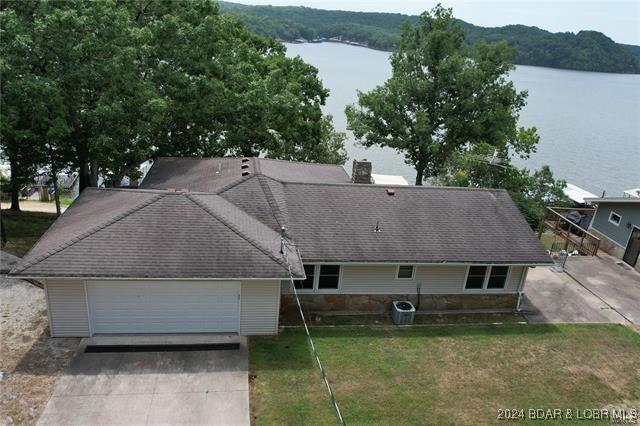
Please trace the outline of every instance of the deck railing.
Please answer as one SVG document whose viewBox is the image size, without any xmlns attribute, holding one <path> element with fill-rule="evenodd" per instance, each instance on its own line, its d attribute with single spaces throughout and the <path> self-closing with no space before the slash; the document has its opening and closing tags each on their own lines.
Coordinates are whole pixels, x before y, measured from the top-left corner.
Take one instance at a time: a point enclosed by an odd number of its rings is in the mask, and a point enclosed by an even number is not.
<svg viewBox="0 0 640 426">
<path fill-rule="evenodd" d="M 596 209 L 586 208 L 546 207 L 543 218 L 538 235 L 540 239 L 544 232 L 549 231 L 565 240 L 563 249 L 569 251 L 577 250 L 580 254 L 587 255 L 597 255 L 600 243 L 600 239 L 594 234 L 570 221 L 565 217 L 568 212 L 573 211 L 594 213 Z M 559 248 L 554 245 L 555 249 Z"/>
</svg>

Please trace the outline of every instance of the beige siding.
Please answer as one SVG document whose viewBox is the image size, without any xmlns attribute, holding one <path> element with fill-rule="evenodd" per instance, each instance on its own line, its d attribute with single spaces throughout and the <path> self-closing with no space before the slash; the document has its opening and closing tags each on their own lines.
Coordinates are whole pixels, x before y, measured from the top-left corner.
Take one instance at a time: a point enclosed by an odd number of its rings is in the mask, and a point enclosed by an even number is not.
<svg viewBox="0 0 640 426">
<path fill-rule="evenodd" d="M 421 294 L 453 294 L 468 293 L 463 290 L 467 267 L 463 265 L 426 265 L 416 266 L 415 278 L 396 280 L 397 265 L 343 265 L 341 283 L 339 293 L 348 294 L 416 294 L 417 283 L 421 283 Z M 510 272 L 505 290 L 491 292 L 516 292 L 525 267 L 519 266 L 512 266 Z M 291 293 L 289 282 L 282 281 L 282 293 Z"/>
<path fill-rule="evenodd" d="M 512 292 L 517 292 L 525 269 L 525 267 L 519 266 L 515 266 L 510 268 L 510 272 L 509 274 L 505 291 Z"/>
<path fill-rule="evenodd" d="M 416 294 L 417 283 L 421 283 L 421 293 L 435 293 L 448 294 L 461 292 L 467 267 L 461 266 L 437 265 L 417 266 L 414 279 L 396 279 L 396 265 L 362 265 L 358 266 L 344 265 L 343 270 L 341 292 L 349 294 L 361 293 L 378 294 Z"/>
<path fill-rule="evenodd" d="M 241 291 L 241 308 L 240 331 L 240 335 L 277 334 L 278 328 L 279 305 L 280 301 L 280 281 L 243 281 Z"/>
<path fill-rule="evenodd" d="M 55 337 L 60 337 L 77 336 L 82 337 L 91 335 L 90 329 L 86 295 L 84 281 L 80 280 L 46 280 L 46 289 L 50 323 L 51 335 Z"/>
</svg>

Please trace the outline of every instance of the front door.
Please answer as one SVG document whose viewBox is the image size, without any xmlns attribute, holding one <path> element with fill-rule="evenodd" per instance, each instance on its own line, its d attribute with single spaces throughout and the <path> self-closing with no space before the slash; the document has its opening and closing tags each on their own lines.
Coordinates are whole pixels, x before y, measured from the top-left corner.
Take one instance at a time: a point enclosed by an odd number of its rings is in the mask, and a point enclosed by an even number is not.
<svg viewBox="0 0 640 426">
<path fill-rule="evenodd" d="M 623 261 L 629 265 L 634 267 L 637 261 L 638 257 L 640 253 L 640 228 L 634 226 L 630 237 L 623 257 Z"/>
</svg>

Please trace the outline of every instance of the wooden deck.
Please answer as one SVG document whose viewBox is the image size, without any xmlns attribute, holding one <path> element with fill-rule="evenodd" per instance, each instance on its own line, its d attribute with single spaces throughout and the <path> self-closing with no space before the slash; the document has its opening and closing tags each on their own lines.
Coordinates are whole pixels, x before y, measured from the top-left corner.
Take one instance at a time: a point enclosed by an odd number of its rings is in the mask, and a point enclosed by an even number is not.
<svg viewBox="0 0 640 426">
<path fill-rule="evenodd" d="M 580 254 L 591 256 L 597 255 L 600 243 L 600 239 L 590 232 L 566 219 L 565 215 L 572 211 L 586 212 L 593 213 L 595 209 L 577 208 L 564 208 L 554 207 L 556 208 L 547 207 L 545 210 L 545 215 L 539 231 L 539 238 L 546 232 L 550 232 L 564 240 L 564 250 L 569 251 L 577 250 Z"/>
</svg>

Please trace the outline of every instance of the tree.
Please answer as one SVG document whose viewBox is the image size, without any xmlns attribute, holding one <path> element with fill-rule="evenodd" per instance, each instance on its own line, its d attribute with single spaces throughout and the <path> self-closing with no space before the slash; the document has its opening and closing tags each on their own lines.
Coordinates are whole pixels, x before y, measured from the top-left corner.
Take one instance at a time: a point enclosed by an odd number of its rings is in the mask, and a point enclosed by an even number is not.
<svg viewBox="0 0 640 426">
<path fill-rule="evenodd" d="M 532 173 L 526 169 L 520 169 L 512 165 L 508 156 L 497 153 L 492 146 L 484 144 L 477 146 L 472 150 L 455 156 L 446 167 L 446 171 L 438 178 L 439 183 L 448 186 L 487 188 L 499 188 L 507 190 L 527 221 L 534 230 L 538 229 L 543 212 L 545 207 L 551 205 L 561 206 L 570 205 L 570 201 L 563 191 L 566 186 L 566 181 L 554 179 L 552 171 L 547 165 Z"/>
<path fill-rule="evenodd" d="M 88 1 L 64 2 L 36 1 L 7 3 L 0 12 L 3 33 L 0 42 L 3 55 L 2 66 L 11 71 L 3 74 L 2 105 L 16 104 L 16 113 L 2 123 L 8 135 L 2 149 L 7 155 L 15 151 L 14 158 L 32 149 L 16 134 L 18 128 L 31 131 L 29 142 L 38 145 L 38 152 L 45 153 L 47 167 L 53 170 L 65 166 L 69 152 L 72 167 L 79 170 L 80 188 L 97 185 L 100 174 L 108 185 L 117 185 L 125 175 L 134 175 L 139 164 L 151 158 L 164 155 L 182 156 L 267 155 L 278 158 L 339 162 L 344 160 L 343 135 L 334 131 L 330 120 L 320 111 L 328 93 L 317 77 L 317 70 L 297 58 L 287 58 L 282 43 L 250 33 L 235 18 L 219 15 L 217 4 L 208 0 L 180 1 Z M 22 106 L 8 98 L 8 93 L 20 92 L 25 75 L 47 83 L 56 101 L 45 103 L 49 116 L 55 111 L 56 121 L 44 120 L 36 127 L 32 121 L 19 123 L 25 116 Z M 16 174 L 28 181 L 33 173 L 20 163 L 16 163 Z M 44 111 L 34 111 L 36 121 Z M 57 139 L 51 139 L 52 125 Z"/>
<path fill-rule="evenodd" d="M 406 162 L 416 169 L 416 185 L 421 185 L 424 179 L 438 176 L 452 157 L 481 143 L 488 144 L 505 153 L 510 150 L 522 156 L 528 155 L 536 145 L 535 129 L 517 129 L 518 113 L 525 104 L 526 92 L 517 92 L 506 76 L 513 67 L 510 61 L 514 52 L 504 44 L 482 44 L 471 52 L 464 43 L 465 33 L 452 15 L 451 10 L 438 5 L 430 12 L 423 13 L 415 25 L 405 23 L 399 48 L 391 55 L 392 77 L 368 93 L 358 92 L 358 106 L 351 105 L 346 108 L 348 127 L 365 147 L 384 146 L 392 148 L 404 155 Z"/>
</svg>

